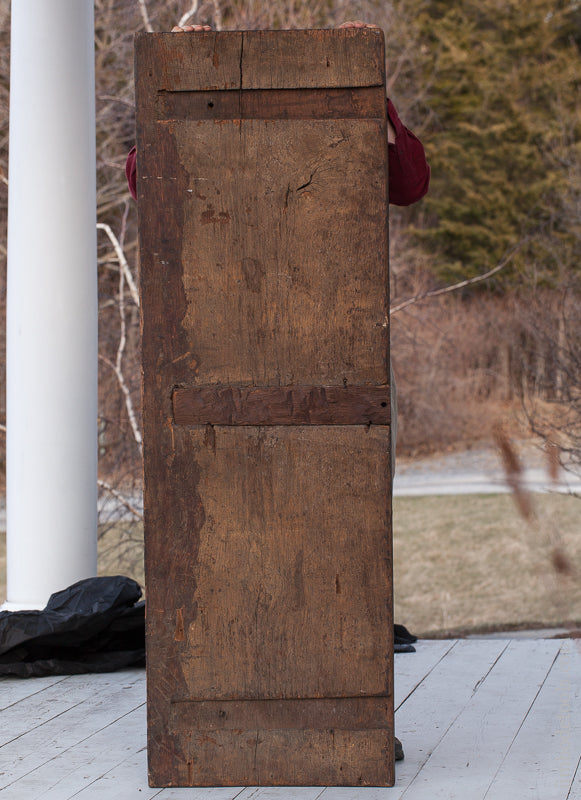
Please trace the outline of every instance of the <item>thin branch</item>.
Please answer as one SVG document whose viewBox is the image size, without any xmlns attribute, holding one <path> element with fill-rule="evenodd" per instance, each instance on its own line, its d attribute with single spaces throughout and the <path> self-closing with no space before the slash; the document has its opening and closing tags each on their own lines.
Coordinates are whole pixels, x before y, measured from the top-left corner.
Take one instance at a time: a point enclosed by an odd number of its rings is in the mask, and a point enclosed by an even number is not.
<svg viewBox="0 0 581 800">
<path fill-rule="evenodd" d="M 104 100 L 110 101 L 121 104 L 129 108 L 133 111 L 135 108 L 135 103 L 130 101 L 123 98 L 112 95 L 102 94 L 97 96 L 97 100 L 106 101 Z"/>
<path fill-rule="evenodd" d="M 453 285 L 434 290 L 423 292 L 395 306 L 390 309 L 390 315 L 398 312 L 422 300 L 433 297 L 442 295 L 453 292 L 486 280 L 506 267 L 518 251 L 528 242 L 528 237 L 510 249 L 506 256 L 495 267 L 483 274 L 460 282 Z"/>
<path fill-rule="evenodd" d="M 221 10 L 219 4 L 219 0 L 214 0 L 214 21 L 215 27 L 217 31 L 221 31 L 223 26 Z"/>
<path fill-rule="evenodd" d="M 139 307 L 139 293 L 132 275 L 127 261 L 120 243 L 109 225 L 104 223 L 97 223 L 97 229 L 103 230 L 109 238 L 114 248 L 120 269 L 123 273 L 126 280 L 129 286 L 132 298 L 136 306 Z"/>
<path fill-rule="evenodd" d="M 153 32 L 153 28 L 151 24 L 145 2 L 145 0 L 138 0 L 142 17 L 146 31 Z"/>
<path fill-rule="evenodd" d="M 193 0 L 190 10 L 183 14 L 177 24 L 180 28 L 187 24 L 192 17 L 197 13 L 199 4 L 199 0 Z"/>
<path fill-rule="evenodd" d="M 115 236 L 108 225 L 101 224 L 97 226 L 106 231 L 115 249 L 119 263 L 119 288 L 118 307 L 120 319 L 120 335 L 115 364 L 105 357 L 99 357 L 113 369 L 125 398 L 126 409 L 135 440 L 141 453 L 142 447 L 142 438 L 135 414 L 130 392 L 123 374 L 122 364 L 127 340 L 127 331 L 125 307 L 125 280 L 126 278 L 132 292 L 134 302 L 139 306 L 139 300 L 136 288 L 123 252 L 122 244 L 126 230 L 127 206 L 123 219 L 120 241 Z"/>
<path fill-rule="evenodd" d="M 123 355 L 125 350 L 127 338 L 126 334 L 127 330 L 125 308 L 125 294 L 124 289 L 125 283 L 123 270 L 119 269 L 119 288 L 118 305 L 120 320 L 120 335 L 116 358 L 115 367 L 118 374 L 122 374 L 122 365 Z"/>
<path fill-rule="evenodd" d="M 133 404 L 129 390 L 122 372 L 112 361 L 105 356 L 99 354 L 99 358 L 112 369 L 116 376 L 119 384 L 124 396 L 126 408 L 133 435 L 141 454 L 142 448 L 142 437 L 134 410 Z"/>
<path fill-rule="evenodd" d="M 109 484 L 102 480 L 98 480 L 98 486 L 107 491 L 122 505 L 139 520 L 143 521 L 143 514 L 139 511 L 119 492 Z"/>
</svg>

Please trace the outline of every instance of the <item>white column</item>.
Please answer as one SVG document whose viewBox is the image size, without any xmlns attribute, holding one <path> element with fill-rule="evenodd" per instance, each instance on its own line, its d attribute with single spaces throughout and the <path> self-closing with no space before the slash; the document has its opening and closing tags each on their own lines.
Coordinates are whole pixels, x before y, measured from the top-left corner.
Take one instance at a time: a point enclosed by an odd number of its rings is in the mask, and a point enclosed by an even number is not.
<svg viewBox="0 0 581 800">
<path fill-rule="evenodd" d="M 7 325 L 7 602 L 3 609 L 43 608 L 51 593 L 96 573 L 97 443 L 97 309 L 94 60 L 93 0 L 16 0 L 12 3 L 9 168 Z"/>
</svg>

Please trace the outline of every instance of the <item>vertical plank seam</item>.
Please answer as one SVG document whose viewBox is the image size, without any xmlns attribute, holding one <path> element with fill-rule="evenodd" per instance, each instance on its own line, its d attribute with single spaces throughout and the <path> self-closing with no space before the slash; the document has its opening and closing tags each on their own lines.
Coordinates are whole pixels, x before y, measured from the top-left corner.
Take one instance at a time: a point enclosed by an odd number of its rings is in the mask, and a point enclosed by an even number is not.
<svg viewBox="0 0 581 800">
<path fill-rule="evenodd" d="M 574 785 L 577 781 L 577 777 L 581 769 L 581 757 L 580 755 L 577 765 L 576 769 L 572 778 L 571 782 L 567 796 L 564 800 L 570 800 L 572 791 L 574 790 Z"/>
<path fill-rule="evenodd" d="M 404 699 L 400 702 L 395 710 L 397 712 L 411 696 L 436 668 L 451 652 L 458 644 L 458 640 L 453 640 L 450 646 L 431 667 L 418 681 L 408 693 Z"/>
</svg>

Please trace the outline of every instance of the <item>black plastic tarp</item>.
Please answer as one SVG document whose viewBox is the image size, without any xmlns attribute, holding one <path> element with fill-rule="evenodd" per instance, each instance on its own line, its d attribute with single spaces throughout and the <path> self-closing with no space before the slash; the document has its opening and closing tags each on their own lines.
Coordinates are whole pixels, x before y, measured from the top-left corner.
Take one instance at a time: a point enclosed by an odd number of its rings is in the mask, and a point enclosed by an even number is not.
<svg viewBox="0 0 581 800">
<path fill-rule="evenodd" d="M 86 579 L 52 595 L 43 611 L 0 612 L 0 675 L 27 677 L 112 671 L 145 664 L 145 603 L 140 600 L 142 594 L 138 583 L 127 577 L 114 576 Z"/>
</svg>

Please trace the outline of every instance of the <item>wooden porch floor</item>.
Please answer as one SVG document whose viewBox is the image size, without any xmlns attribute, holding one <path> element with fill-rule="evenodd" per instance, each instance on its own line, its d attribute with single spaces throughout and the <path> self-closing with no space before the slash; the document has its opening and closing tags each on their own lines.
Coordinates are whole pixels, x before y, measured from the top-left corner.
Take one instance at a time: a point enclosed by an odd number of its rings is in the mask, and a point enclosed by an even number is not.
<svg viewBox="0 0 581 800">
<path fill-rule="evenodd" d="M 397 764 L 395 788 L 326 788 L 150 789 L 147 784 L 146 763 L 145 672 L 139 669 L 112 674 L 23 680 L 0 679 L 0 794 L 10 800 L 98 800 L 173 800 L 273 800 L 285 797 L 300 800 L 433 800 L 437 799 L 485 800 L 581 800 L 581 641 L 568 639 L 490 639 L 472 640 L 420 641 L 416 653 L 395 655 L 396 732 L 404 745 L 406 760 Z"/>
</svg>

